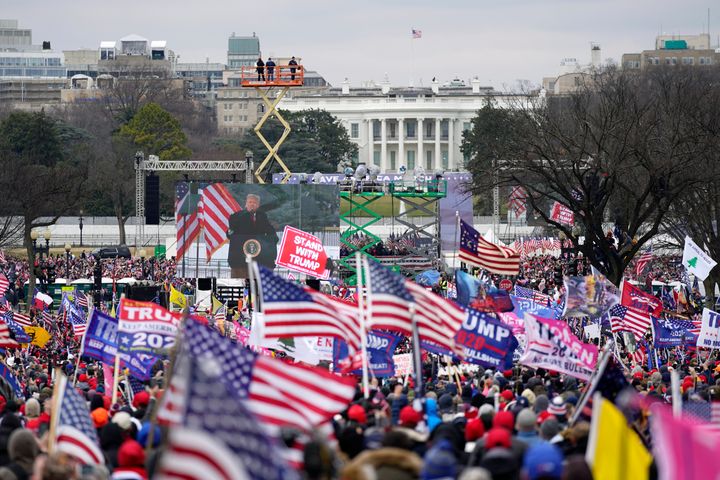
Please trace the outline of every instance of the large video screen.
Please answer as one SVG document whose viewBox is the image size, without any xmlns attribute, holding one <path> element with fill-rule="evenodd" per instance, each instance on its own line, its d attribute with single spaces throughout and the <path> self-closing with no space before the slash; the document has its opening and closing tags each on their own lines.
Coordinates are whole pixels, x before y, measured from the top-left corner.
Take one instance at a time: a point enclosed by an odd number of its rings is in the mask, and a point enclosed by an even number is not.
<svg viewBox="0 0 720 480">
<path fill-rule="evenodd" d="M 176 204 L 178 235 L 178 244 L 187 242 L 183 235 L 192 235 L 192 216 L 194 212 L 203 230 L 199 237 L 206 245 L 210 257 L 214 258 L 225 253 L 233 278 L 248 278 L 246 255 L 264 265 L 274 269 L 278 245 L 281 239 L 283 230 L 288 225 L 313 234 L 329 244 L 336 244 L 339 233 L 339 194 L 337 185 L 286 184 L 192 183 L 178 184 Z"/>
</svg>

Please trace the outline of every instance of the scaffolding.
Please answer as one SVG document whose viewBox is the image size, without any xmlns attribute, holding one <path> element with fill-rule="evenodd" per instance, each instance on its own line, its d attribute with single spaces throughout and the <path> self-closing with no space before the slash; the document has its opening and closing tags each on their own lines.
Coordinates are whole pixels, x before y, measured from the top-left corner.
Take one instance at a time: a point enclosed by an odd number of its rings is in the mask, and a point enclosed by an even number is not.
<svg viewBox="0 0 720 480">
<path fill-rule="evenodd" d="M 347 250 L 347 254 L 340 257 L 339 264 L 350 274 L 344 281 L 349 285 L 354 285 L 356 281 L 355 253 L 358 252 L 382 264 L 382 257 L 377 257 L 372 254 L 374 248 L 383 242 L 382 238 L 375 232 L 373 226 L 386 215 L 379 211 L 380 199 L 389 198 L 392 206 L 390 214 L 397 223 L 407 228 L 401 237 L 424 238 L 429 241 L 431 251 L 411 247 L 411 242 L 407 242 L 405 255 L 401 255 L 391 269 L 404 273 L 413 273 L 412 267 L 404 267 L 402 258 L 417 256 L 430 256 L 434 264 L 440 257 L 440 233 L 439 200 L 447 196 L 447 181 L 440 178 L 426 177 L 412 181 L 393 181 L 386 185 L 363 181 L 353 181 L 348 179 L 340 184 L 341 211 L 340 215 L 341 231 L 340 242 Z M 418 224 L 417 219 L 430 217 L 431 221 Z M 395 214 L 394 207 L 395 201 L 399 202 L 399 212 Z M 358 237 L 362 238 L 366 243 L 357 242 Z"/>
</svg>

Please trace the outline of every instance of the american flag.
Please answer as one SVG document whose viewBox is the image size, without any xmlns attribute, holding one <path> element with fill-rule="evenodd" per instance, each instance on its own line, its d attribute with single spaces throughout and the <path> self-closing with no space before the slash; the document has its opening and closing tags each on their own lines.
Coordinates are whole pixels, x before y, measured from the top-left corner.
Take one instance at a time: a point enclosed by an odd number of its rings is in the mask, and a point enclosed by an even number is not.
<svg viewBox="0 0 720 480">
<path fill-rule="evenodd" d="M 459 255 L 459 259 L 465 262 L 485 269 L 491 272 L 506 275 L 517 275 L 519 272 L 520 256 L 516 251 L 509 247 L 494 244 L 484 239 L 472 226 L 461 220 L 461 239 Z"/>
<path fill-rule="evenodd" d="M 167 447 L 162 457 L 158 474 L 153 478 L 182 480 L 215 478 L 228 479 L 292 479 L 299 478 L 296 472 L 290 469 L 282 459 L 284 453 L 278 442 L 266 434 L 257 418 L 253 418 L 246 401 L 237 401 L 234 390 L 223 383 L 221 376 L 205 361 L 188 357 L 184 374 L 187 387 L 183 404 L 182 423 L 171 428 Z"/>
<path fill-rule="evenodd" d="M 640 276 L 645 269 L 647 265 L 651 262 L 653 258 L 653 254 L 652 245 L 650 245 L 642 254 L 637 260 L 636 265 L 636 276 Z"/>
<path fill-rule="evenodd" d="M 74 388 L 65 375 L 60 374 L 56 381 L 60 384 L 56 387 L 59 397 L 56 404 L 60 407 L 53 410 L 51 422 L 56 422 L 56 450 L 72 455 L 85 464 L 104 464 L 104 457 L 99 447 L 97 435 L 86 402 Z"/>
<path fill-rule="evenodd" d="M 232 389 L 234 398 L 246 400 L 248 408 L 269 431 L 277 433 L 280 426 L 288 426 L 307 431 L 330 419 L 337 413 L 345 409 L 355 394 L 355 380 L 350 377 L 341 377 L 322 369 L 287 363 L 275 358 L 257 354 L 223 337 L 195 321 L 187 321 L 183 335 L 183 345 L 187 347 L 189 355 L 200 360 L 216 363 L 221 371 L 221 376 L 228 387 Z M 184 395 L 189 387 L 181 375 L 175 375 L 165 393 L 157 416 L 163 423 L 181 423 L 184 407 Z"/>
<path fill-rule="evenodd" d="M 683 413 L 687 415 L 691 415 L 704 422 L 716 429 L 720 429 L 720 402 L 715 401 L 711 402 L 689 401 L 683 403 Z"/>
<path fill-rule="evenodd" d="M 76 289 L 74 295 L 76 305 L 82 308 L 87 309 L 89 305 L 88 300 L 88 299 L 85 293 L 81 291 Z"/>
<path fill-rule="evenodd" d="M 230 216 L 243 209 L 224 185 L 220 183 L 215 183 L 202 189 L 202 225 L 204 232 L 204 238 L 206 245 L 206 257 L 208 261 L 212 256 L 221 246 L 227 242 L 227 232 Z"/>
<path fill-rule="evenodd" d="M 643 349 L 638 346 L 635 351 L 631 354 L 632 361 L 636 364 L 640 366 L 641 366 L 645 365 L 646 361 L 646 353 Z"/>
<path fill-rule="evenodd" d="M 415 305 L 415 319 L 420 340 L 437 345 L 446 351 L 461 354 L 463 349 L 456 344 L 454 338 L 467 314 L 464 310 L 454 303 L 443 298 L 408 280 L 373 261 L 364 260 L 368 281 L 367 309 L 369 317 L 367 324 L 368 330 L 375 328 L 396 331 L 408 336 L 412 335 L 411 304 Z"/>
<path fill-rule="evenodd" d="M 523 287 L 517 285 L 514 287 L 515 295 L 519 297 L 528 299 L 536 303 L 545 307 L 551 306 L 552 301 L 552 297 L 535 290 Z"/>
<path fill-rule="evenodd" d="M 9 287 L 10 283 L 7 278 L 4 274 L 0 273 L 0 297 L 3 296 Z"/>
<path fill-rule="evenodd" d="M 16 342 L 23 344 L 31 343 L 32 339 L 24 330 L 22 326 L 15 322 L 13 318 L 14 316 L 12 312 L 8 312 L 2 317 L 6 323 Z"/>
<path fill-rule="evenodd" d="M 25 326 L 33 326 L 33 324 L 29 316 L 23 314 L 18 312 L 14 312 L 13 315 L 13 320 L 20 325 L 24 327 Z"/>
<path fill-rule="evenodd" d="M 4 317 L 0 317 L 0 348 L 19 348 L 20 344 L 11 338 L 10 333 L 10 329 L 7 322 Z"/>
<path fill-rule="evenodd" d="M 145 391 L 145 384 L 140 380 L 131 375 L 128 375 L 127 378 L 130 388 L 133 394 L 134 395 L 141 392 Z"/>
<path fill-rule="evenodd" d="M 526 213 L 526 208 L 525 204 L 527 197 L 525 190 L 520 186 L 516 186 L 512 188 L 511 193 L 509 197 L 509 206 L 512 210 L 516 218 L 520 218 L 522 214 Z"/>
<path fill-rule="evenodd" d="M 87 319 L 82 313 L 82 311 L 79 311 L 72 306 L 66 313 L 67 317 L 71 324 L 74 332 L 75 337 L 82 337 L 85 333 L 87 329 Z"/>
<path fill-rule="evenodd" d="M 611 332 L 628 331 L 632 332 L 637 342 L 643 338 L 651 324 L 651 318 L 649 313 L 632 308 L 617 304 L 610 309 Z"/>
<path fill-rule="evenodd" d="M 7 261 L 4 250 L 0 250 L 0 263 L 5 264 L 7 263 Z"/>
<path fill-rule="evenodd" d="M 264 325 L 262 329 L 264 339 L 272 339 L 285 337 L 326 336 L 338 337 L 346 341 L 352 350 L 357 351 L 361 348 L 360 336 L 361 328 L 358 312 L 353 306 L 334 297 L 309 289 L 305 289 L 274 274 L 266 267 L 258 266 Z"/>
<path fill-rule="evenodd" d="M 25 397 L 23 390 L 14 374 L 12 372 L 10 368 L 4 363 L 0 363 L 0 376 L 5 379 L 12 389 L 16 397 L 22 401 Z"/>
<path fill-rule="evenodd" d="M 422 38 L 422 32 L 423 31 L 412 28 L 411 31 L 413 40 L 414 39 L 418 39 Z"/>
<path fill-rule="evenodd" d="M 48 330 L 49 329 L 54 325 L 54 323 L 52 315 L 49 310 L 45 309 L 47 310 L 43 310 L 40 316 L 42 321 Z"/>
<path fill-rule="evenodd" d="M 175 208 L 176 216 L 176 230 L 177 248 L 176 259 L 180 259 L 186 252 L 200 233 L 201 225 L 201 220 L 199 213 L 200 195 L 189 193 L 189 182 L 178 182 L 176 189 L 176 204 Z"/>
</svg>

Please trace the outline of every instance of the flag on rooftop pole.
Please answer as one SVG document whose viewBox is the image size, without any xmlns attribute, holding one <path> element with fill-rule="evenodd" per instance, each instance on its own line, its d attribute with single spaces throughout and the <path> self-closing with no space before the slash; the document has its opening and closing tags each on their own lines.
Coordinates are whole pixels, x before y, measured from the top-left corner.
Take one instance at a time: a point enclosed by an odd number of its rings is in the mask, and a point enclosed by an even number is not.
<svg viewBox="0 0 720 480">
<path fill-rule="evenodd" d="M 682 264 L 688 272 L 695 275 L 704 281 L 712 270 L 718 263 L 714 260 L 688 236 L 686 236 L 683 253 Z"/>
</svg>

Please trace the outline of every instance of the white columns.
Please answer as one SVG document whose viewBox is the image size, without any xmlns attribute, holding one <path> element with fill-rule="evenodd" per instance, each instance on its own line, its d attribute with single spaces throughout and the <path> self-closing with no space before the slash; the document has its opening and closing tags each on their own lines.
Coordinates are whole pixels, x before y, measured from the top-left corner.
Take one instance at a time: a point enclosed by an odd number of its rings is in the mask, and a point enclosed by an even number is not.
<svg viewBox="0 0 720 480">
<path fill-rule="evenodd" d="M 455 163 L 454 156 L 455 148 L 454 127 L 455 119 L 449 118 L 448 121 L 448 144 L 447 148 L 448 154 L 448 170 L 455 170 Z"/>
<path fill-rule="evenodd" d="M 415 161 L 415 167 L 420 166 L 424 166 L 423 158 L 424 158 L 423 136 L 424 132 L 424 118 L 417 118 L 417 153 Z"/>
<path fill-rule="evenodd" d="M 381 172 L 386 172 L 388 168 L 387 147 L 387 123 L 384 117 L 381 121 L 381 145 L 380 166 Z"/>
<path fill-rule="evenodd" d="M 365 162 L 367 166 L 372 165 L 374 160 L 374 121 L 371 119 L 366 119 L 367 127 L 367 157 Z"/>
<path fill-rule="evenodd" d="M 435 122 L 435 147 L 434 162 L 433 169 L 442 169 L 441 145 L 440 141 L 441 137 L 441 119 L 436 117 Z"/>
<path fill-rule="evenodd" d="M 398 122 L 398 157 L 396 163 L 396 171 L 402 165 L 406 165 L 404 143 L 404 119 L 399 117 Z"/>
</svg>

